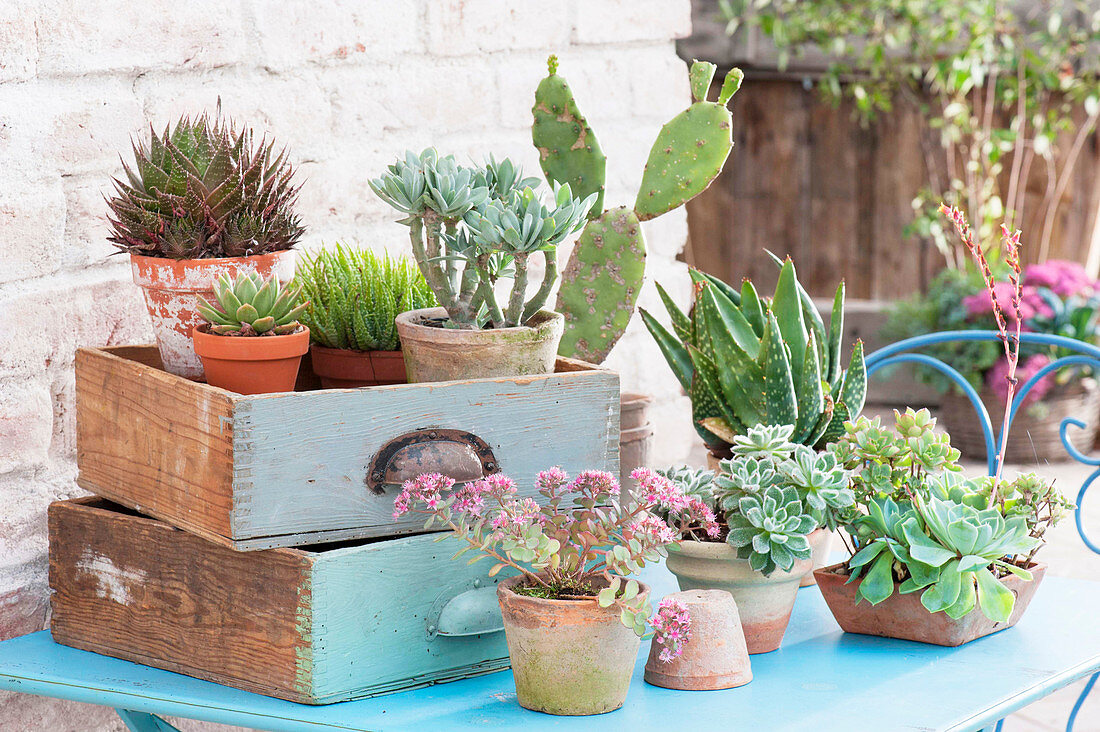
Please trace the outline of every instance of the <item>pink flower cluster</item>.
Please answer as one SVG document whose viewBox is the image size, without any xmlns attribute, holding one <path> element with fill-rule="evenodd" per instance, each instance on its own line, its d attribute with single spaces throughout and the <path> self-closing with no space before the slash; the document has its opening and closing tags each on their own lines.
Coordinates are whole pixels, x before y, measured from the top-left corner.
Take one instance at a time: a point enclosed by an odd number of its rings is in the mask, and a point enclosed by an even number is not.
<svg viewBox="0 0 1100 732">
<path fill-rule="evenodd" d="M 606 493 L 612 496 L 618 496 L 620 492 L 620 485 L 614 476 L 606 471 L 588 470 L 579 473 L 567 490 L 589 497 L 594 497 L 599 494 Z M 560 471 L 560 467 L 555 469 Z"/>
<path fill-rule="evenodd" d="M 986 384 L 999 400 L 1005 401 L 1008 397 L 1008 379 L 1009 365 L 1006 357 L 1001 357 L 986 374 Z M 1049 358 L 1042 354 L 1036 354 L 1031 356 L 1017 367 L 1015 375 L 1021 386 L 1025 383 L 1050 362 Z M 1028 393 L 1023 402 L 1024 407 L 1042 399 L 1053 385 L 1053 378 L 1049 375 L 1039 380 Z"/>
<path fill-rule="evenodd" d="M 1063 260 L 1049 260 L 1041 264 L 1032 264 L 1024 270 L 1023 283 L 1024 287 L 1047 287 L 1060 297 L 1065 298 L 1078 296 L 1088 298 L 1098 291 L 1098 282 L 1089 276 L 1083 266 L 1075 262 Z"/>
<path fill-rule="evenodd" d="M 679 537 L 677 531 L 665 521 L 652 514 L 646 513 L 637 518 L 627 526 L 625 532 L 626 538 L 636 538 L 646 543 L 657 545 L 666 545 L 677 541 Z"/>
<path fill-rule="evenodd" d="M 402 485 L 402 490 L 395 500 L 393 515 L 395 519 L 401 517 L 411 509 L 413 504 L 417 502 L 423 503 L 429 510 L 434 510 L 444 501 L 443 492 L 448 491 L 453 487 L 455 482 L 452 478 L 436 473 L 426 473 L 419 476 L 414 480 L 408 480 Z"/>
<path fill-rule="evenodd" d="M 1027 323 L 1035 317 L 1050 318 L 1054 316 L 1054 312 L 1035 287 L 1025 285 L 1021 287 L 1020 304 L 1021 330 L 1029 330 Z M 1012 300 L 1015 290 L 1010 282 L 997 282 L 993 285 L 996 296 L 997 304 L 1003 313 L 1009 325 L 1015 326 L 1016 315 Z M 993 299 L 988 289 L 963 298 L 963 304 L 970 318 L 988 315 L 993 312 Z"/>
<path fill-rule="evenodd" d="M 700 524 L 709 537 L 718 537 L 720 530 L 714 512 L 699 498 L 685 494 L 667 478 L 647 468 L 637 468 L 631 474 L 631 478 L 637 482 L 642 501 L 651 507 L 665 510 L 673 517 L 690 524 Z"/>
<path fill-rule="evenodd" d="M 683 603 L 671 598 L 665 598 L 659 603 L 657 613 L 648 621 L 655 633 L 654 642 L 664 646 L 660 652 L 659 659 L 667 664 L 677 657 L 681 655 L 684 643 L 691 639 L 691 619 L 687 608 Z"/>
</svg>

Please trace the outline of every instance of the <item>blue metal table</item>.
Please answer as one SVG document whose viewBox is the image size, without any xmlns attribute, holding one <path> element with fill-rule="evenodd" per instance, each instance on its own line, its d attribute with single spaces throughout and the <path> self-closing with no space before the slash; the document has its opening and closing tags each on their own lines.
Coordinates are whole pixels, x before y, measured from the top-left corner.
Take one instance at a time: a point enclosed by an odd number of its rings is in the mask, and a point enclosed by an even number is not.
<svg viewBox="0 0 1100 732">
<path fill-rule="evenodd" d="M 721 729 L 774 731 L 931 730 L 975 730 L 991 726 L 1009 713 L 1100 669 L 1100 627 L 1095 614 L 1100 604 L 1100 582 L 1047 577 L 1019 626 L 954 649 L 896 640 L 842 634 L 815 587 L 802 589 L 781 650 L 751 658 L 755 680 L 742 688 L 713 692 L 673 692 L 643 683 L 644 646 L 624 708 L 598 717 L 554 717 L 524 710 L 517 705 L 510 671 L 371 699 L 312 708 L 54 644 L 47 630 L 0 643 L 0 688 L 115 707 L 135 732 L 156 732 L 174 729 L 152 715 L 169 715 L 286 732 L 317 730 L 504 729 L 634 730 L 710 728 L 719 720 Z M 676 590 L 673 578 L 660 566 L 646 574 L 657 595 Z"/>
</svg>

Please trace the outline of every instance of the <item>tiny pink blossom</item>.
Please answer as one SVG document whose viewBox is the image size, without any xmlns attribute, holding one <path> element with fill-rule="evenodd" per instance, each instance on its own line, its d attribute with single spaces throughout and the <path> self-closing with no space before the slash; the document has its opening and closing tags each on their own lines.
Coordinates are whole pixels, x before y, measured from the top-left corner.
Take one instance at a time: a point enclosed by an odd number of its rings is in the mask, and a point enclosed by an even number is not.
<svg viewBox="0 0 1100 732">
<path fill-rule="evenodd" d="M 659 603 L 657 613 L 648 621 L 655 634 L 654 642 L 664 646 L 658 656 L 661 661 L 667 663 L 671 661 L 682 653 L 683 645 L 691 639 L 691 618 L 686 606 L 680 601 L 670 598 L 665 598 Z"/>
</svg>

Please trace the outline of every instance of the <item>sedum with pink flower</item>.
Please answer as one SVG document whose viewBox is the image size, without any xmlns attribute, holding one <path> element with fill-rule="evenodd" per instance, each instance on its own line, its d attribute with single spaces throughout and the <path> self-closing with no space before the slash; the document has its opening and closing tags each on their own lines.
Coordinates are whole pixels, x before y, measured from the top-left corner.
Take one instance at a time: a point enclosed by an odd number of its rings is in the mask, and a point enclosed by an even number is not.
<svg viewBox="0 0 1100 732">
<path fill-rule="evenodd" d="M 470 564 L 489 557 L 495 561 L 488 574 L 493 577 L 508 567 L 522 574 L 526 580 L 513 590 L 520 594 L 551 599 L 572 599 L 595 596 L 601 608 L 619 604 L 621 621 L 642 638 L 655 631 L 672 659 L 685 638 L 686 619 L 666 609 L 666 617 L 650 618 L 652 610 L 637 581 L 625 578 L 662 557 L 681 534 L 680 524 L 698 526 L 715 537 L 719 531 L 713 511 L 699 499 L 687 496 L 668 479 L 643 467 L 632 472 L 638 487 L 638 499 L 625 503 L 615 476 L 603 471 L 583 471 L 572 479 L 558 466 L 539 473 L 535 482 L 542 501 L 518 497 L 516 482 L 498 473 L 468 483 L 455 490 L 455 480 L 437 473 L 423 474 L 405 483 L 394 504 L 394 518 L 410 513 L 426 514 L 425 529 L 445 527 L 466 544 L 452 558 L 474 551 Z M 657 515 L 658 511 L 673 517 L 674 526 Z M 673 636 L 665 637 L 666 627 Z"/>
</svg>

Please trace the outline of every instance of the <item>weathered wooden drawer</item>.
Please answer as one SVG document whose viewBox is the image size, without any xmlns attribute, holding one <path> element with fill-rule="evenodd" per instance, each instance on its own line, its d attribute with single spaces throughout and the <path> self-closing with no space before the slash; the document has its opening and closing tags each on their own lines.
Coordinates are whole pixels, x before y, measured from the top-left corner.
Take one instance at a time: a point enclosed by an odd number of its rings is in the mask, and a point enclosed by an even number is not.
<svg viewBox="0 0 1100 732">
<path fill-rule="evenodd" d="M 385 481 L 446 464 L 450 475 L 502 471 L 517 480 L 521 495 L 535 495 L 534 478 L 538 471 L 556 463 L 574 473 L 586 468 L 618 472 L 619 390 L 617 374 L 575 361 L 559 359 L 556 373 L 537 376 L 244 396 L 163 372 L 155 346 L 79 349 L 76 358 L 78 484 L 88 491 L 207 538 L 243 550 L 412 533 L 422 525 L 415 517 L 394 521 L 392 514 L 396 485 Z M 308 370 L 299 384 L 310 382 Z"/>
<path fill-rule="evenodd" d="M 461 678 L 508 667 L 508 656 L 493 579 L 487 576 L 490 562 L 451 561 L 457 540 L 434 542 L 435 534 L 312 547 L 236 552 L 99 498 L 57 502 L 49 508 L 50 577 L 53 637 L 60 643 L 289 700 L 314 704 L 347 700 Z"/>
</svg>

